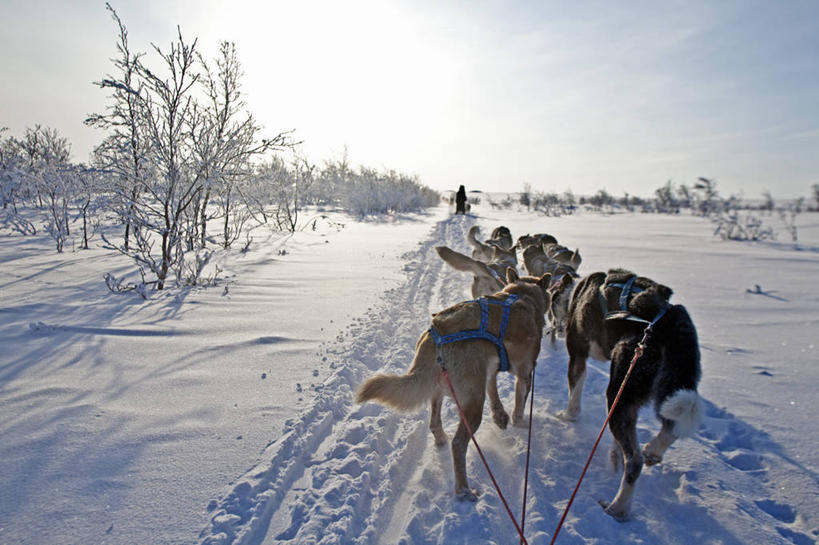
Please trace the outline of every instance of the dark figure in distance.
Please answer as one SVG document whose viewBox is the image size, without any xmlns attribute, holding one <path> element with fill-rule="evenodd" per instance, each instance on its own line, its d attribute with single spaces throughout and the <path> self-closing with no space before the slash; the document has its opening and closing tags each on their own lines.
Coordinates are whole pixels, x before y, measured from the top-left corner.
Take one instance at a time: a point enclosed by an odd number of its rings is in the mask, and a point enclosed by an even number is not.
<svg viewBox="0 0 819 545">
<path fill-rule="evenodd" d="M 466 202 L 467 200 L 465 187 L 461 184 L 456 195 L 456 214 L 465 214 L 466 208 Z"/>
</svg>

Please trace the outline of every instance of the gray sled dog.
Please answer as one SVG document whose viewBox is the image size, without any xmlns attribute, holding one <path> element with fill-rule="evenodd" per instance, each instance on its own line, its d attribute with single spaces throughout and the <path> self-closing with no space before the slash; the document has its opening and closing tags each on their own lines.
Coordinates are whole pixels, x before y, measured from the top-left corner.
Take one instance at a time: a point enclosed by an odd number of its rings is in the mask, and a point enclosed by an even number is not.
<svg viewBox="0 0 819 545">
<path fill-rule="evenodd" d="M 614 438 L 610 456 L 615 467 L 625 464 L 619 490 L 611 502 L 601 502 L 607 513 L 620 521 L 628 517 L 636 483 L 644 462 L 649 465 L 660 463 L 665 452 L 676 439 L 693 435 L 699 425 L 702 409 L 697 387 L 701 375 L 699 350 L 696 329 L 684 306 L 669 304 L 672 289 L 622 269 L 612 269 L 608 273 L 594 272 L 578 282 L 571 299 L 565 344 L 569 354 L 569 407 L 560 415 L 573 421 L 580 412 L 582 389 L 586 374 L 586 360 L 590 356 L 599 361 L 611 360 L 610 379 L 606 394 L 607 406 L 611 407 L 647 325 L 654 322 L 642 356 L 638 360 L 609 423 L 609 428 Z M 639 408 L 652 401 L 661 424 L 661 431 L 640 450 L 636 430 Z"/>
<path fill-rule="evenodd" d="M 472 256 L 475 259 L 487 263 L 493 260 L 498 260 L 506 262 L 513 267 L 517 267 L 517 255 L 513 244 L 511 234 L 507 228 L 502 226 L 493 230 L 493 237 L 482 243 L 477 237 L 480 229 L 477 225 L 473 225 L 469 230 L 467 236 L 467 241 L 473 249 Z"/>
<path fill-rule="evenodd" d="M 543 244 L 557 244 L 557 239 L 552 235 L 544 233 L 540 233 L 532 235 L 528 234 L 519 237 L 516 243 L 516 248 L 522 251 L 531 246 L 537 245 L 542 247 Z"/>
<path fill-rule="evenodd" d="M 451 395 L 443 376 L 442 360 L 470 428 L 476 433 L 481 423 L 485 398 L 488 393 L 493 422 L 503 430 L 510 420 L 498 396 L 496 378 L 505 360 L 511 373 L 515 376 L 515 403 L 511 418 L 513 425 L 522 425 L 524 421 L 524 408 L 531 383 L 531 377 L 540 349 L 545 312 L 549 298 L 547 290 L 551 278 L 519 277 L 511 268 L 507 274 L 507 284 L 502 290 L 485 299 L 488 312 L 487 330 L 500 337 L 503 350 L 488 340 L 473 338 L 436 346 L 436 335 L 447 336 L 476 329 L 482 320 L 483 311 L 478 301 L 461 302 L 432 316 L 432 328 L 422 334 L 417 342 L 414 359 L 405 376 L 379 374 L 366 381 L 358 391 L 357 402 L 375 401 L 401 411 L 413 411 L 430 400 L 431 408 L 429 425 L 436 445 L 441 446 L 448 440 L 441 421 L 441 408 L 444 395 Z M 451 442 L 456 494 L 457 499 L 476 501 L 478 493 L 468 486 L 465 461 L 469 437 L 466 425 L 461 421 Z M 508 311 L 506 335 L 500 335 L 502 316 Z"/>
<path fill-rule="evenodd" d="M 511 232 L 506 226 L 499 226 L 492 230 L 490 237 L 490 241 L 503 249 L 508 250 L 513 249 L 513 240 Z"/>
<path fill-rule="evenodd" d="M 565 252 L 556 252 L 560 256 L 565 256 L 564 262 L 553 259 L 549 254 L 554 253 L 552 248 L 566 248 L 553 243 L 548 242 L 540 244 L 530 244 L 522 251 L 524 267 L 529 275 L 538 276 L 548 273 L 552 274 L 551 301 L 549 310 L 550 336 L 551 343 L 554 347 L 557 336 L 564 337 L 567 323 L 570 296 L 579 276 L 576 270 L 581 261 L 579 250 L 572 252 L 566 251 L 570 255 L 565 255 Z"/>
</svg>

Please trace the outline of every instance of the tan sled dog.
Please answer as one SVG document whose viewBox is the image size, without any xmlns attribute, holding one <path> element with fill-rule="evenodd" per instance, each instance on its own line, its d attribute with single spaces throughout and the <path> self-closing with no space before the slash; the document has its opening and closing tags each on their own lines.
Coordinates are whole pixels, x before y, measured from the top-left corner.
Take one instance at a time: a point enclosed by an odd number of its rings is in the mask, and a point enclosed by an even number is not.
<svg viewBox="0 0 819 545">
<path fill-rule="evenodd" d="M 441 422 L 441 408 L 444 395 L 451 395 L 443 376 L 442 360 L 470 428 L 476 433 L 481 423 L 485 397 L 488 392 L 493 421 L 503 430 L 510 420 L 499 398 L 496 380 L 501 361 L 499 349 L 492 342 L 482 339 L 470 339 L 437 346 L 430 329 L 421 335 L 417 343 L 414 360 L 405 376 L 377 374 L 362 385 L 357 396 L 357 402 L 375 401 L 401 411 L 412 411 L 431 400 L 430 429 L 439 447 L 448 441 Z M 515 404 L 512 416 L 513 425 L 523 425 L 523 413 L 541 343 L 545 312 L 549 301 L 548 289 L 550 276 L 520 278 L 511 268 L 507 274 L 507 284 L 502 291 L 490 296 L 488 330 L 497 336 L 500 326 L 502 311 L 501 302 L 518 298 L 509 305 L 508 326 L 502 342 L 507 354 L 510 372 L 516 376 Z M 461 302 L 432 316 L 432 327 L 441 335 L 476 329 L 481 321 L 481 311 L 477 301 Z M 455 481 L 455 494 L 458 499 L 476 501 L 477 493 L 468 486 L 465 461 L 469 437 L 465 423 L 461 421 L 451 443 Z"/>
<path fill-rule="evenodd" d="M 445 246 L 439 246 L 434 249 L 444 261 L 454 269 L 473 274 L 471 289 L 472 296 L 476 298 L 494 293 L 501 290 L 505 286 L 506 272 L 510 267 L 514 270 L 514 266 L 494 258 L 488 263 L 483 262 L 455 251 Z"/>
</svg>

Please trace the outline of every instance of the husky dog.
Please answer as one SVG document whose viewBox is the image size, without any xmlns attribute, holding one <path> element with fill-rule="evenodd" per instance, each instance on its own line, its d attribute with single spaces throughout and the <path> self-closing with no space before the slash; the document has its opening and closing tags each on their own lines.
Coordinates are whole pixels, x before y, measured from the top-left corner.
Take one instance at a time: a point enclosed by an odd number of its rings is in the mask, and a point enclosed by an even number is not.
<svg viewBox="0 0 819 545">
<path fill-rule="evenodd" d="M 443 375 L 444 365 L 471 431 L 476 432 L 481 422 L 485 398 L 488 393 L 493 421 L 504 430 L 510 420 L 499 398 L 496 379 L 502 363 L 507 362 L 509 371 L 515 375 L 515 404 L 511 419 L 514 425 L 523 425 L 524 409 L 541 343 L 544 315 L 549 301 L 548 288 L 550 277 L 519 277 L 511 268 L 507 273 L 507 283 L 503 290 L 489 297 L 481 304 L 477 301 L 462 302 L 433 315 L 432 327 L 421 335 L 417 343 L 413 362 L 405 376 L 379 374 L 366 381 L 358 391 L 357 402 L 376 401 L 401 411 L 412 411 L 431 400 L 430 429 L 436 444 L 441 447 L 448 440 L 441 421 L 442 396 L 451 394 Z M 467 483 L 465 460 L 469 437 L 466 425 L 461 421 L 451 443 L 455 481 L 455 494 L 458 499 L 477 500 L 477 493 Z M 471 338 L 436 346 L 436 335 L 447 335 L 476 329 L 483 317 L 482 304 L 488 307 L 487 331 L 498 332 L 503 350 L 488 340 Z M 500 334 L 503 312 L 508 312 L 508 327 L 504 335 Z M 499 308 L 507 303 L 508 309 Z"/>
<path fill-rule="evenodd" d="M 488 242 L 495 244 L 505 250 L 509 250 L 512 249 L 514 244 L 510 230 L 504 226 L 500 226 L 491 231 L 491 236 Z"/>
<path fill-rule="evenodd" d="M 606 395 L 610 409 L 648 323 L 654 322 L 642 356 L 638 360 L 608 425 L 615 440 L 610 457 L 616 468 L 625 463 L 620 488 L 612 502 L 601 502 L 607 513 L 620 521 L 628 517 L 636 483 L 644 462 L 649 465 L 660 463 L 666 450 L 676 439 L 692 435 L 698 426 L 702 413 L 701 401 L 696 390 L 701 374 L 699 349 L 695 327 L 685 307 L 668 303 L 672 290 L 647 278 L 636 276 L 626 270 L 614 269 L 605 273 L 595 272 L 578 282 L 571 299 L 565 344 L 569 353 L 569 403 L 563 417 L 574 420 L 580 411 L 580 399 L 586 372 L 586 360 L 590 356 L 600 361 L 611 360 L 610 379 Z M 644 446 L 641 453 L 637 439 L 636 426 L 639 408 L 650 401 L 654 403 L 657 415 L 662 424 L 660 432 Z"/>
<path fill-rule="evenodd" d="M 549 312 L 549 321 L 551 325 L 550 338 L 554 347 L 557 335 L 564 336 L 568 316 L 569 300 L 576 280 L 579 276 L 573 263 L 579 266 L 580 260 L 579 250 L 575 250 L 568 258 L 565 263 L 555 260 L 548 255 L 546 249 L 550 249 L 556 245 L 549 243 L 545 243 L 541 245 L 530 245 L 523 250 L 523 259 L 524 267 L 529 275 L 538 276 L 548 273 L 552 274 L 552 284 L 550 291 L 552 296 Z M 556 255 L 565 255 L 557 251 Z"/>
<path fill-rule="evenodd" d="M 543 233 L 531 235 L 528 234 L 519 237 L 516 243 L 516 247 L 522 251 L 531 246 L 542 246 L 544 244 L 557 244 L 557 240 L 554 236 Z"/>
<path fill-rule="evenodd" d="M 467 241 L 473 247 L 472 258 L 487 263 L 493 260 L 501 260 L 508 263 L 514 268 L 517 264 L 517 257 L 515 249 L 512 243 L 512 239 L 508 229 L 502 226 L 493 230 L 493 237 L 485 242 L 478 241 L 477 236 L 480 230 L 477 225 L 473 225 L 469 230 L 467 236 Z M 497 233 L 499 238 L 493 238 Z"/>
<path fill-rule="evenodd" d="M 578 269 L 582 260 L 579 250 L 577 249 L 573 252 L 566 247 L 558 244 L 553 244 L 543 243 L 543 251 L 550 260 L 565 264 L 570 266 L 576 270 Z"/>
<path fill-rule="evenodd" d="M 570 299 L 575 285 L 580 276 L 572 267 L 564 264 L 558 264 L 549 272 L 552 276 L 552 281 L 549 290 L 551 297 L 548 314 L 548 319 L 551 326 L 549 333 L 551 343 L 554 347 L 557 337 L 565 337 L 566 329 L 568 321 Z"/>
<path fill-rule="evenodd" d="M 474 274 L 471 289 L 472 296 L 476 298 L 494 293 L 502 289 L 506 283 L 506 277 L 508 268 L 516 271 L 516 267 L 501 259 L 504 254 L 502 250 L 495 247 L 491 261 L 486 263 L 457 252 L 445 246 L 439 246 L 434 249 L 446 263 L 457 270 Z"/>
</svg>

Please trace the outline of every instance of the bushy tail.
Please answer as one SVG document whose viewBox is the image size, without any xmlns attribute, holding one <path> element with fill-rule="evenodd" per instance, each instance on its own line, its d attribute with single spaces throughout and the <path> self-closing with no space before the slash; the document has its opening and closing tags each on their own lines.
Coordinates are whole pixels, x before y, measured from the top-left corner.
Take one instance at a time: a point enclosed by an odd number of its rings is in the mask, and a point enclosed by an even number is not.
<svg viewBox="0 0 819 545">
<path fill-rule="evenodd" d="M 373 401 L 392 407 L 400 411 L 412 411 L 431 399 L 435 390 L 437 377 L 434 366 L 425 365 L 412 367 L 409 373 L 404 376 L 379 374 L 366 381 L 359 390 L 356 399 L 358 403 Z"/>
<path fill-rule="evenodd" d="M 481 250 L 483 249 L 483 245 L 477 238 L 479 231 L 479 226 L 473 225 L 469 230 L 467 236 L 467 240 L 472 247 Z"/>
<path fill-rule="evenodd" d="M 701 399 L 695 390 L 687 389 L 678 390 L 661 403 L 659 412 L 660 416 L 674 422 L 673 434 L 678 438 L 689 437 L 695 433 L 700 423 L 703 411 L 703 407 Z"/>
<path fill-rule="evenodd" d="M 445 246 L 439 246 L 434 249 L 444 261 L 453 268 L 459 271 L 468 272 L 476 276 L 482 276 L 490 279 L 494 277 L 489 270 L 488 266 L 484 263 L 453 250 Z"/>
</svg>

